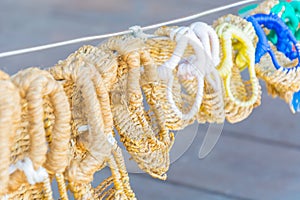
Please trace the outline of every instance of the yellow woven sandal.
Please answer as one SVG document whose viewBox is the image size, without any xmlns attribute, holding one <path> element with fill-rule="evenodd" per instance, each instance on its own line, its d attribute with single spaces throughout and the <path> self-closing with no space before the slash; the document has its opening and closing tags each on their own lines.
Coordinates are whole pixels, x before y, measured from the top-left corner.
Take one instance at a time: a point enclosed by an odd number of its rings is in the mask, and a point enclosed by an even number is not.
<svg viewBox="0 0 300 200">
<path fill-rule="evenodd" d="M 10 77 L 4 72 L 0 71 L 0 85 L 1 83 L 0 92 L 1 96 L 0 101 L 0 121 L 1 119 L 0 128 L 0 132 L 1 136 L 0 142 L 1 150 L 0 155 L 1 153 L 0 162 L 1 162 L 0 169 L 0 199 L 3 199 L 8 193 L 9 174 L 9 170 L 11 155 L 11 148 L 13 144 L 16 132 L 17 129 L 21 121 L 21 103 L 20 98 L 19 91 L 10 80 Z"/>
<path fill-rule="evenodd" d="M 166 174 L 165 174 L 169 167 L 169 151 L 173 143 L 173 134 L 168 132 L 168 130 L 163 126 L 153 129 L 151 120 L 157 120 L 160 124 L 161 118 L 159 111 L 156 107 L 154 107 L 153 116 L 146 112 L 143 103 L 143 97 L 140 84 L 141 70 L 141 66 L 143 65 L 146 71 L 151 68 L 152 62 L 148 60 L 148 56 L 143 51 L 143 42 L 139 39 L 127 35 L 125 36 L 110 39 L 106 44 L 108 48 L 119 54 L 119 65 L 117 73 L 118 81 L 111 92 L 111 102 L 115 127 L 117 130 L 125 147 L 141 169 L 149 174 L 153 177 L 161 179 L 166 179 Z M 156 96 L 155 87 L 152 87 L 153 91 Z"/>
<path fill-rule="evenodd" d="M 71 106 L 72 114 L 72 137 L 71 142 L 72 156 L 71 161 L 66 173 L 66 178 L 69 183 L 69 187 L 73 193 L 76 199 L 99 199 L 103 198 L 103 194 L 96 188 L 92 188 L 91 183 L 94 173 L 104 168 L 107 163 L 111 170 L 114 185 L 109 194 L 113 199 L 134 199 L 134 194 L 129 185 L 128 177 L 122 157 L 121 152 L 112 134 L 113 126 L 112 114 L 110 110 L 110 102 L 108 93 L 106 89 L 105 83 L 95 67 L 95 65 L 88 62 L 86 56 L 85 58 L 79 50 L 78 56 L 71 55 L 69 58 L 50 69 L 51 74 L 64 85 L 65 90 L 68 95 Z"/>
<path fill-rule="evenodd" d="M 227 15 L 217 20 L 214 24 L 216 31 L 219 36 L 222 49 L 221 63 L 217 68 L 224 82 L 225 92 L 225 109 L 227 122 L 235 123 L 241 121 L 249 116 L 254 108 L 260 105 L 261 97 L 261 88 L 255 73 L 255 46 L 254 46 L 256 39 L 254 30 L 250 23 L 241 18 L 231 15 Z M 249 79 L 248 81 L 244 81 L 240 73 L 242 71 L 248 67 Z"/>
</svg>

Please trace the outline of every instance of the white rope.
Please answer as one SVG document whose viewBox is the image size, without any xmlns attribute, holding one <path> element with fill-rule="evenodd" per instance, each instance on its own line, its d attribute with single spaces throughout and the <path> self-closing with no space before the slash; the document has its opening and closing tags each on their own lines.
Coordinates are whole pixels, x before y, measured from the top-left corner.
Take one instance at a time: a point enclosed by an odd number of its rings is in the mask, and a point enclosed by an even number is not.
<svg viewBox="0 0 300 200">
<path fill-rule="evenodd" d="M 220 60 L 220 44 L 218 36 L 214 29 L 210 26 L 205 23 L 201 22 L 196 22 L 192 24 L 191 23 L 190 27 L 194 32 L 203 45 L 204 50 L 206 54 L 210 59 L 211 60 L 206 60 L 206 70 L 205 77 L 207 81 L 208 81 L 215 91 L 221 90 L 221 80 L 215 67 L 219 66 Z"/>
<path fill-rule="evenodd" d="M 23 54 L 33 52 L 39 51 L 52 48 L 69 45 L 84 42 L 102 39 L 121 35 L 133 33 L 135 29 L 129 29 L 129 30 L 113 33 L 106 34 L 102 35 L 85 37 L 80 38 L 61 42 L 53 43 L 45 45 L 28 48 L 11 51 L 5 52 L 0 53 L 0 58 Z M 175 24 L 183 22 L 188 21 L 207 15 L 235 7 L 246 4 L 252 2 L 259 1 L 257 0 L 245 0 L 239 2 L 216 8 L 212 9 L 193 15 L 161 23 L 148 26 L 144 27 L 141 27 L 141 30 L 144 31 L 153 29 L 168 25 Z"/>
<path fill-rule="evenodd" d="M 83 125 L 79 127 L 78 127 L 77 131 L 80 132 L 84 132 L 89 130 L 89 125 Z"/>
<path fill-rule="evenodd" d="M 171 58 L 158 68 L 158 73 L 161 79 L 167 80 L 167 98 L 171 106 L 174 111 L 181 119 L 185 120 L 189 120 L 195 116 L 199 109 L 202 102 L 204 82 L 204 76 L 205 72 L 200 68 L 197 67 L 202 60 L 203 62 L 205 55 L 201 52 L 203 52 L 203 48 L 201 43 L 191 28 L 187 27 L 179 27 L 179 28 L 172 30 L 170 36 L 170 40 L 175 40 L 177 44 Z M 187 77 L 191 76 L 196 78 L 198 82 L 197 87 L 198 88 L 197 93 L 194 104 L 188 113 L 182 113 L 177 106 L 173 98 L 173 93 L 172 89 L 173 87 L 174 77 L 172 71 L 179 65 L 179 76 L 187 76 Z M 191 60 L 194 63 L 186 64 L 182 62 L 182 56 L 188 43 L 192 46 L 195 52 L 195 59 Z M 184 67 L 180 67 L 180 65 L 184 65 Z M 190 68 L 186 70 L 183 69 Z"/>
<path fill-rule="evenodd" d="M 0 200 L 9 200 L 9 195 L 5 194 L 7 195 L 5 195 L 1 197 L 0 196 Z"/>
<path fill-rule="evenodd" d="M 218 36 L 214 29 L 210 26 L 205 23 L 201 22 L 196 22 L 192 24 L 191 23 L 190 27 L 194 32 L 198 38 L 201 42 L 205 51 L 212 61 L 214 66 L 215 66 L 219 65 L 220 59 L 220 46 Z"/>
<path fill-rule="evenodd" d="M 164 63 L 157 69 L 160 79 L 164 80 L 168 80 L 173 76 L 172 72 L 176 67 L 178 65 L 182 58 L 186 47 L 187 47 L 189 39 L 187 35 L 190 34 L 191 34 L 189 28 L 187 27 L 179 27 L 179 28 L 172 30 L 170 34 L 170 39 L 176 41 L 176 46 L 172 55 L 169 60 L 168 60 Z"/>
</svg>

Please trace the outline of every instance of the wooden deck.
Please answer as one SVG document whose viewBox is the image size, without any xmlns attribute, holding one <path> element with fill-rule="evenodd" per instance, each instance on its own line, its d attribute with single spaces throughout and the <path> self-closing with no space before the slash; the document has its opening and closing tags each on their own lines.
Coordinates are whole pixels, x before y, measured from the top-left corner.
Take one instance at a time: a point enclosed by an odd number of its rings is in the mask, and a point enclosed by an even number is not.
<svg viewBox="0 0 300 200">
<path fill-rule="evenodd" d="M 293 115 L 286 104 L 278 99 L 270 99 L 264 90 L 261 107 L 257 108 L 249 118 L 241 123 L 225 125 L 221 138 L 213 152 L 204 160 L 198 160 L 198 152 L 208 125 L 200 125 L 198 133 L 193 143 L 180 159 L 172 164 L 166 181 L 155 180 L 145 174 L 130 174 L 132 187 L 136 193 L 138 198 L 143 200 L 162 199 L 230 200 L 234 199 L 241 200 L 245 199 L 266 200 L 300 200 L 300 115 Z M 31 0 L 0 0 L 0 52 L 86 36 L 124 30 L 133 25 L 147 25 L 189 15 L 225 4 L 236 2 L 236 0 L 213 0 L 209 1 L 199 0 L 153 0 L 149 1 L 129 0 L 111 0 L 107 1 L 101 0 L 71 1 L 49 0 L 45 1 Z M 21 69 L 31 66 L 47 67 L 56 63 L 59 59 L 63 59 L 84 44 L 77 44 L 35 53 L 0 59 L 1 69 L 12 74 Z M 204 17 L 199 20 L 211 23 L 220 16 L 229 13 L 236 13 L 238 9 L 232 9 Z M 107 170 L 97 175 L 97 180 L 108 173 Z M 179 134 L 189 134 L 188 128 Z M 85 43 L 96 45 L 100 41 Z"/>
</svg>

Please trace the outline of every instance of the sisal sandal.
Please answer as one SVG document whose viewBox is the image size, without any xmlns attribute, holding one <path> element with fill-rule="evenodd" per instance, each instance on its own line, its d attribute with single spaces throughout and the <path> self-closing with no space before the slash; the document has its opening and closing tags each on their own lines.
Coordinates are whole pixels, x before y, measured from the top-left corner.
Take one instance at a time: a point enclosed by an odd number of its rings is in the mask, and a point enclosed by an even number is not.
<svg viewBox="0 0 300 200">
<path fill-rule="evenodd" d="M 114 199 L 127 199 L 134 198 L 134 194 L 129 186 L 128 177 L 125 167 L 120 160 L 121 155 L 119 155 L 120 151 L 112 134 L 113 128 L 112 114 L 110 108 L 109 96 L 106 87 L 105 83 L 95 67 L 95 64 L 89 63 L 87 57 L 83 56 L 81 50 L 49 70 L 56 79 L 60 80 L 64 86 L 65 90 L 68 95 L 72 111 L 72 134 L 71 145 L 73 154 L 71 162 L 66 173 L 70 188 L 76 199 L 88 198 L 93 199 L 98 199 L 99 193 L 95 193 L 95 189 L 90 184 L 93 179 L 94 173 L 104 168 L 107 163 L 111 170 L 115 193 Z"/>
<path fill-rule="evenodd" d="M 255 73 L 255 67 L 254 63 L 255 49 L 253 43 L 255 40 L 255 33 L 250 24 L 241 18 L 236 17 L 232 15 L 228 15 L 219 19 L 215 22 L 214 26 L 220 38 L 222 50 L 222 57 L 220 65 L 217 68 L 223 80 L 226 93 L 225 96 L 225 106 L 226 118 L 229 122 L 234 123 L 238 122 L 246 118 L 251 114 L 252 110 L 260 104 L 261 89 Z M 247 68 L 250 76 L 249 81 L 244 81 L 239 73 Z"/>
<path fill-rule="evenodd" d="M 51 176 L 61 176 L 67 166 L 68 154 L 69 131 L 70 127 L 69 125 L 70 113 L 68 109 L 68 104 L 62 88 L 52 77 L 48 72 L 33 68 L 29 68 L 16 74 L 11 78 L 13 83 L 19 88 L 21 99 L 22 110 L 20 126 L 17 131 L 14 145 L 12 147 L 9 189 L 10 187 L 9 198 L 37 198 L 52 199 L 52 191 L 50 183 Z M 66 195 L 65 184 L 58 181 L 59 188 L 62 196 Z M 51 148 L 48 152 L 47 142 Z"/>
<path fill-rule="evenodd" d="M 121 140 L 129 153 L 141 169 L 155 178 L 166 179 L 166 174 L 165 174 L 169 167 L 169 152 L 172 145 L 174 137 L 169 131 L 162 126 L 157 129 L 153 128 L 150 119 L 161 121 L 161 116 L 156 108 L 152 107 L 154 110 L 154 115 L 150 116 L 145 110 L 143 103 L 143 97 L 140 84 L 141 76 L 141 65 L 143 65 L 146 72 L 153 64 L 143 50 L 143 43 L 140 39 L 127 36 L 117 38 L 113 38 L 108 41 L 108 47 L 112 50 L 116 51 L 119 55 L 119 65 L 117 73 L 118 81 L 111 92 L 111 102 L 115 126 L 121 138 Z M 150 88 L 151 90 L 156 88 Z"/>
<path fill-rule="evenodd" d="M 19 91 L 10 80 L 10 77 L 4 72 L 0 71 L 0 80 L 1 84 L 0 91 L 1 96 L 0 103 L 0 121 L 1 119 L 0 127 L 1 141 L 0 139 L 1 152 L 0 163 L 1 161 L 0 170 L 0 198 L 9 193 L 8 186 L 10 175 L 9 171 L 11 152 L 11 146 L 13 145 L 14 139 L 16 135 L 16 131 L 21 121 L 21 107 Z"/>
<path fill-rule="evenodd" d="M 300 55 L 299 57 L 300 48 L 293 34 L 280 18 L 276 15 L 272 13 L 268 15 L 264 14 L 258 14 L 251 16 L 247 17 L 247 20 L 250 21 L 253 25 L 259 38 L 256 51 L 256 72 L 258 76 L 266 82 L 268 93 L 273 97 L 279 96 L 289 103 L 292 111 L 294 110 L 292 104 L 293 100 L 291 99 L 293 95 L 292 94 L 300 90 L 300 72 L 299 67 Z M 261 25 L 267 28 L 273 29 L 278 35 L 278 41 L 275 47 L 267 41 L 263 28 L 262 30 Z"/>
</svg>

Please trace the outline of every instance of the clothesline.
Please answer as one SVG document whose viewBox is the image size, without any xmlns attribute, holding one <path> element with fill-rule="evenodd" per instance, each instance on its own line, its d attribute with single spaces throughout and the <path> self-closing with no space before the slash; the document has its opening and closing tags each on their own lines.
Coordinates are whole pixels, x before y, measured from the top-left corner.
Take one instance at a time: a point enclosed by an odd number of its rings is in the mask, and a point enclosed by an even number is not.
<svg viewBox="0 0 300 200">
<path fill-rule="evenodd" d="M 95 36 L 91 36 L 74 39 L 60 42 L 43 45 L 39 46 L 22 49 L 4 52 L 0 53 L 0 58 L 8 57 L 27 53 L 39 51 L 57 47 L 69 45 L 84 42 L 103 39 L 106 38 L 122 35 L 132 33 L 135 31 L 132 29 L 131 29 L 119 32 L 100 35 Z M 158 28 L 162 26 L 170 25 L 188 21 L 207 15 L 218 12 L 235 7 L 246 4 L 252 2 L 257 1 L 259 0 L 245 0 L 239 2 L 219 7 L 202 12 L 189 16 L 169 21 L 151 25 L 145 27 L 141 27 L 140 30 L 145 31 Z"/>
</svg>

